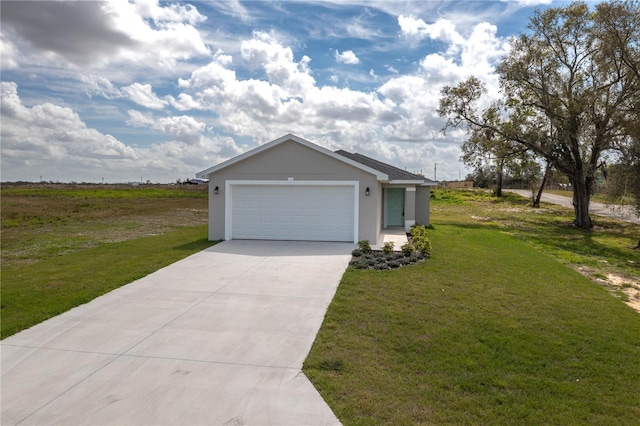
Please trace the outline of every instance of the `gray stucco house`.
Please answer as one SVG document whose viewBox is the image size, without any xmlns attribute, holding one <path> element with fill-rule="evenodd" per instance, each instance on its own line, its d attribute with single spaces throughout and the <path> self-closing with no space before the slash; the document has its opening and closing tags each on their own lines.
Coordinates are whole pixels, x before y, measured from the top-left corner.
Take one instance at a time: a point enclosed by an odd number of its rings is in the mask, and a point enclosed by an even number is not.
<svg viewBox="0 0 640 426">
<path fill-rule="evenodd" d="M 403 227 L 406 231 L 415 223 L 429 225 L 430 186 L 436 186 L 435 182 L 365 156 L 340 150 L 333 152 L 294 135 L 288 134 L 201 172 L 195 176 L 209 180 L 209 240 L 251 239 L 337 241 L 356 242 L 365 238 L 375 245 L 383 228 Z"/>
</svg>

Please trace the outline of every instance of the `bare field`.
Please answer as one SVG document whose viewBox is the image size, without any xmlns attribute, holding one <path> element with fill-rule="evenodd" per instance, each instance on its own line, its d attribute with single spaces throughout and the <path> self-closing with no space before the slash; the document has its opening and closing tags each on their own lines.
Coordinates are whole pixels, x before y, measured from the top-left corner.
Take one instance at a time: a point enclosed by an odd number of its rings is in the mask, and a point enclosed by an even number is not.
<svg viewBox="0 0 640 426">
<path fill-rule="evenodd" d="M 26 264 L 88 248 L 104 243 L 126 241 L 143 237 L 162 234 L 178 227 L 207 224 L 207 185 L 142 185 L 138 186 L 120 185 L 27 184 L 3 184 L 0 190 L 1 200 L 1 237 L 2 253 L 1 258 L 3 267 Z"/>
</svg>

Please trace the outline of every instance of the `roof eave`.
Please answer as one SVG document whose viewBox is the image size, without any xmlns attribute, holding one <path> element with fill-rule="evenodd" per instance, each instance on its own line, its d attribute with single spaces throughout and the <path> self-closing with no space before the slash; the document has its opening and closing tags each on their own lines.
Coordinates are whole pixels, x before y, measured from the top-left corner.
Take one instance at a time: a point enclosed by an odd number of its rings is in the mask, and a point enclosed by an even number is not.
<svg viewBox="0 0 640 426">
<path fill-rule="evenodd" d="M 392 184 L 405 184 L 422 185 L 426 183 L 423 179 L 417 180 L 403 179 L 399 179 L 397 180 L 391 180 L 387 183 Z"/>
</svg>

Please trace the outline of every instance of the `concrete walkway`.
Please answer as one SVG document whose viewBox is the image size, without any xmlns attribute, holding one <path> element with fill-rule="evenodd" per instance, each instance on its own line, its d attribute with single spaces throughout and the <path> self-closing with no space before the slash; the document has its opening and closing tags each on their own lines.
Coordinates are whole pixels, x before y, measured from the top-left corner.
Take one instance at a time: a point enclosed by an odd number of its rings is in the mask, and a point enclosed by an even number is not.
<svg viewBox="0 0 640 426">
<path fill-rule="evenodd" d="M 223 425 L 257 424 L 264 425 L 317 425 L 340 424 L 301 369 L 349 259 L 353 244 L 335 243 L 248 241 L 230 241 L 219 244 L 2 341 L 1 424 Z"/>
<path fill-rule="evenodd" d="M 594 202 L 590 202 L 589 210 L 590 214 L 598 215 L 602 216 L 615 218 L 624 221 L 640 224 L 640 216 L 637 215 L 634 208 L 630 206 L 619 206 L 613 207 L 605 204 Z M 572 198 L 554 194 L 542 193 L 541 201 L 559 205 L 573 209 Z M 512 190 L 510 189 L 505 191 L 515 192 L 524 197 L 531 199 L 531 191 L 525 190 Z"/>
<path fill-rule="evenodd" d="M 394 242 L 394 251 L 399 252 L 402 246 L 408 242 L 407 234 L 404 228 L 388 228 L 382 230 L 376 244 L 371 246 L 373 250 L 382 250 L 384 243 L 389 242 Z"/>
</svg>

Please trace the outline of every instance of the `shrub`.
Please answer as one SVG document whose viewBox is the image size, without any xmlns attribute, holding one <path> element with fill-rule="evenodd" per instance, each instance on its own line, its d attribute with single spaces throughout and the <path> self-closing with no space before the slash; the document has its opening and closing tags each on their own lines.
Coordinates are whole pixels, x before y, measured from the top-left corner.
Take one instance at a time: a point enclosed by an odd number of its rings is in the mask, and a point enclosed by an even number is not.
<svg viewBox="0 0 640 426">
<path fill-rule="evenodd" d="M 389 267 L 394 269 L 399 267 L 402 265 L 397 261 L 392 261 L 388 262 L 388 264 Z"/>
<path fill-rule="evenodd" d="M 418 251 L 422 254 L 423 257 L 427 257 L 431 255 L 432 247 L 430 240 L 426 237 L 424 237 L 416 243 L 416 247 Z"/>
<path fill-rule="evenodd" d="M 354 249 L 351 254 L 354 257 L 358 257 L 362 256 L 363 252 L 360 248 L 356 248 L 358 249 Z"/>
<path fill-rule="evenodd" d="M 411 243 L 407 242 L 401 246 L 401 252 L 405 257 L 409 257 L 415 250 L 415 248 Z"/>
<path fill-rule="evenodd" d="M 365 262 L 362 258 L 358 258 L 352 260 L 349 265 L 350 266 L 356 269 L 368 269 L 369 266 L 366 261 Z"/>
<path fill-rule="evenodd" d="M 430 241 L 427 235 L 427 228 L 423 225 L 413 225 L 411 228 L 411 233 L 414 243 L 416 250 L 421 253 L 423 257 L 427 257 L 431 255 L 432 250 L 432 246 Z"/>
<path fill-rule="evenodd" d="M 371 258 L 366 260 L 367 265 L 373 267 L 378 263 L 378 260 L 374 258 Z"/>
<path fill-rule="evenodd" d="M 366 240 L 362 240 L 358 241 L 358 245 L 360 249 L 364 253 L 371 253 L 372 251 L 371 247 L 368 240 L 364 239 Z"/>
<path fill-rule="evenodd" d="M 390 254 L 393 253 L 394 246 L 394 242 L 388 241 L 384 243 L 382 247 L 382 251 L 386 254 Z"/>
</svg>

